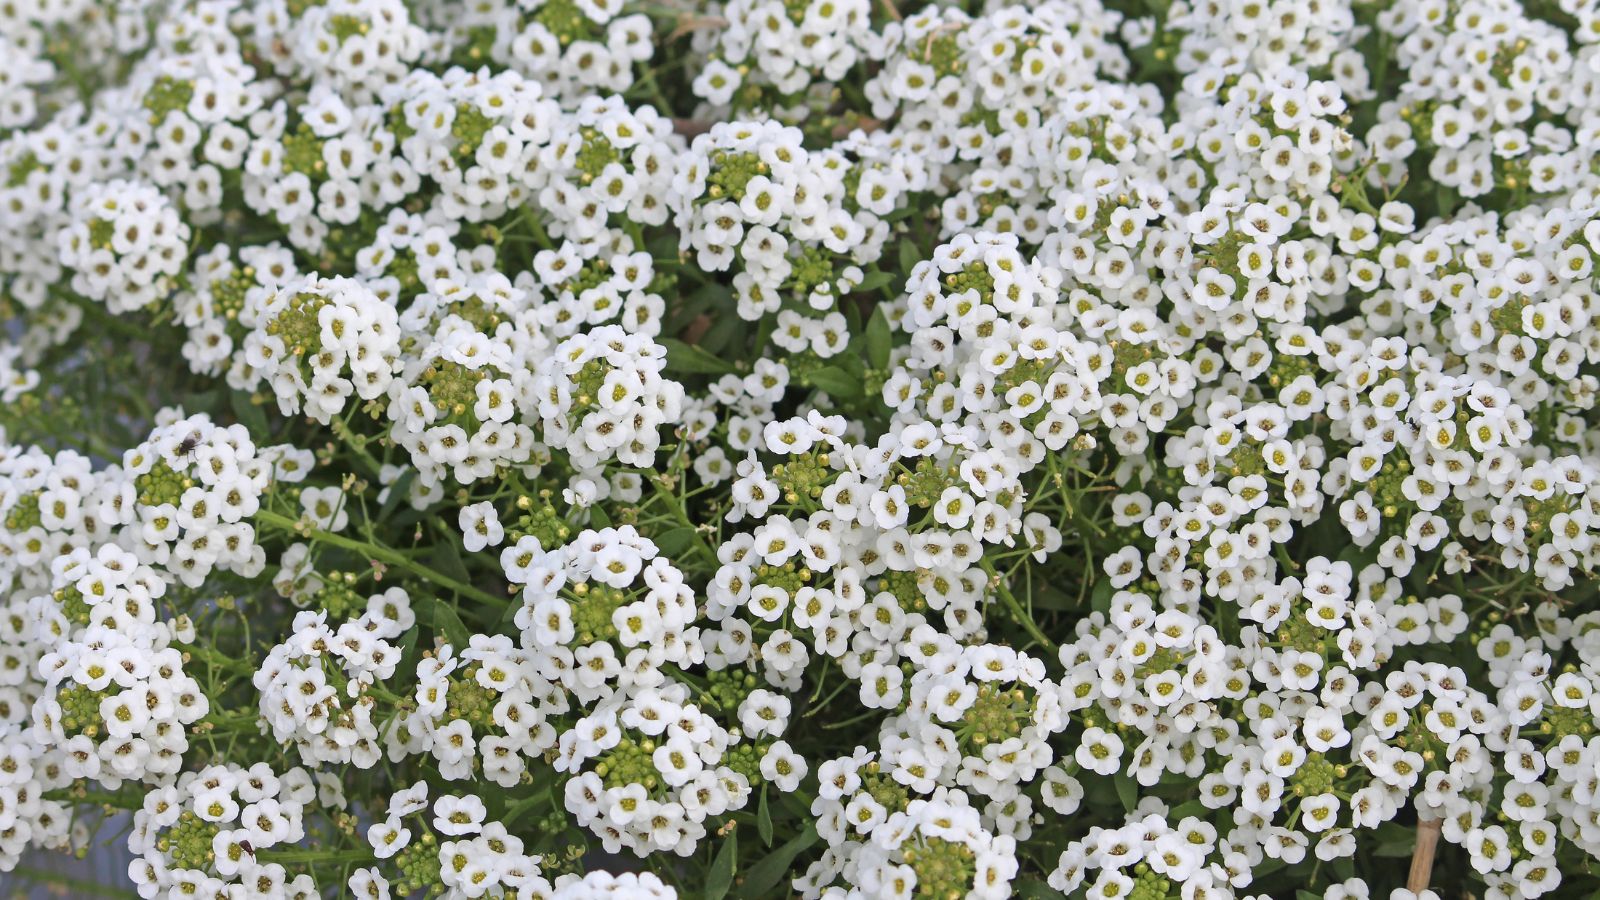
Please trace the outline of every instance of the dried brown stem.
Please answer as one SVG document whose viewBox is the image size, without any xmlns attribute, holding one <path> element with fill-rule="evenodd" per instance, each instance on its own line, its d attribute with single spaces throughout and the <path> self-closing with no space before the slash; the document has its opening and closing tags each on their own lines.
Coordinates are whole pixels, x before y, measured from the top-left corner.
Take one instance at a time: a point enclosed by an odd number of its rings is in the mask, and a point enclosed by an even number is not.
<svg viewBox="0 0 1600 900">
<path fill-rule="evenodd" d="M 707 315 L 702 313 L 688 323 L 679 336 L 684 343 L 691 345 L 696 345 L 710 329 L 713 320 Z"/>
<path fill-rule="evenodd" d="M 719 16 L 685 14 L 679 18 L 676 28 L 668 35 L 667 42 L 672 42 L 683 36 L 696 31 L 722 28 L 726 28 L 731 24 L 726 18 Z"/>
<path fill-rule="evenodd" d="M 1441 831 L 1442 821 L 1435 819 L 1423 819 L 1418 822 L 1416 840 L 1407 883 L 1408 890 L 1415 894 L 1429 888 L 1435 854 Z"/>
<path fill-rule="evenodd" d="M 684 118 L 673 118 L 674 131 L 679 135 L 691 139 L 710 130 L 711 123 L 707 121 Z"/>
</svg>

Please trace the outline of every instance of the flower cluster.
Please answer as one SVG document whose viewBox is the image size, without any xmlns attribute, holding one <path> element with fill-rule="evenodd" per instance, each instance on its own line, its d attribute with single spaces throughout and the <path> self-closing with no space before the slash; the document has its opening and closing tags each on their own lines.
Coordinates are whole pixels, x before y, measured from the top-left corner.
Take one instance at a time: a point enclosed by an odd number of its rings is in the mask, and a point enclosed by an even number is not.
<svg viewBox="0 0 1600 900">
<path fill-rule="evenodd" d="M 73 273 L 72 289 L 90 299 L 104 301 L 113 312 L 129 312 L 148 305 L 174 292 L 174 280 L 184 269 L 190 232 L 164 194 L 151 185 L 121 181 L 95 185 L 76 197 L 73 224 L 59 233 L 61 264 Z"/>
<path fill-rule="evenodd" d="M 316 806 L 322 796 L 335 803 L 339 784 L 331 776 L 319 779 L 299 767 L 278 774 L 263 762 L 246 769 L 220 764 L 185 773 L 173 783 L 150 790 L 135 813 L 127 844 L 136 857 L 128 873 L 144 897 L 166 894 L 217 895 L 231 890 L 272 897 L 311 898 L 318 896 L 312 877 L 306 873 L 294 874 L 282 863 L 269 860 L 274 848 L 304 839 L 307 808 Z"/>
<path fill-rule="evenodd" d="M 0 870 L 36 847 L 87 853 L 110 810 L 131 812 L 132 882 L 143 896 L 1006 898 L 1519 900 L 1600 892 L 1600 11 L 1581 1 L 1049 0 L 1025 6 L 854 0 L 745 0 L 683 5 L 602 0 L 185 0 L 82 2 L 0 14 L 0 417 Z"/>
</svg>

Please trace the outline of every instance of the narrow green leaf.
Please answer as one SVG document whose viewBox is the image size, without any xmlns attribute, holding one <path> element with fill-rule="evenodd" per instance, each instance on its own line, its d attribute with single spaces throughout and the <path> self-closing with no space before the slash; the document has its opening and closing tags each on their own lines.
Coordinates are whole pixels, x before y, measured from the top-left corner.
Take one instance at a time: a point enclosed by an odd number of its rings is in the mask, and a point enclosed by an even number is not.
<svg viewBox="0 0 1600 900">
<path fill-rule="evenodd" d="M 711 327 L 701 338 L 696 346 L 719 360 L 725 357 L 745 359 L 759 357 L 759 352 L 753 356 L 744 349 L 744 342 L 748 336 L 748 323 L 736 315 L 730 314 L 715 316 Z M 764 340 L 756 345 L 764 346 Z"/>
<path fill-rule="evenodd" d="M 1204 817 L 1208 810 L 1200 800 L 1192 800 L 1175 807 L 1168 815 L 1170 821 L 1176 822 L 1188 816 Z"/>
<path fill-rule="evenodd" d="M 1029 900 L 1065 900 L 1065 895 L 1051 887 L 1046 883 L 1035 879 L 1017 882 L 1015 892 L 1018 897 L 1025 898 Z"/>
<path fill-rule="evenodd" d="M 850 343 L 859 354 L 861 340 L 858 340 L 864 332 L 864 324 L 861 304 L 852 302 L 841 304 L 845 316 L 849 334 L 855 337 Z"/>
<path fill-rule="evenodd" d="M 417 475 L 417 470 L 408 467 L 387 489 L 389 492 L 373 521 L 378 522 L 384 522 L 400 503 L 407 499 L 409 495 L 409 487 Z"/>
<path fill-rule="evenodd" d="M 256 436 L 258 440 L 265 440 L 270 431 L 266 415 L 261 407 L 251 402 L 251 394 L 241 391 L 232 391 L 230 397 L 232 409 L 238 421 L 248 429 L 251 435 Z"/>
<path fill-rule="evenodd" d="M 1339 880 L 1347 880 L 1356 877 L 1355 865 L 1353 860 L 1348 857 L 1341 857 L 1333 862 L 1332 866 L 1335 874 Z"/>
<path fill-rule="evenodd" d="M 767 848 L 772 846 L 774 828 L 768 804 L 768 795 L 767 786 L 763 784 L 758 803 L 757 820 L 758 830 L 763 843 Z"/>
<path fill-rule="evenodd" d="M 1402 842 L 1391 842 L 1380 844 L 1372 851 L 1373 856 L 1384 858 L 1397 858 L 1413 856 L 1414 850 L 1414 841 L 1409 840 Z"/>
<path fill-rule="evenodd" d="M 411 627 L 400 641 L 399 648 L 402 652 L 398 670 L 404 672 L 410 672 L 415 671 L 415 667 L 420 655 L 420 649 L 418 645 L 418 638 L 419 630 Z"/>
<path fill-rule="evenodd" d="M 440 529 L 442 533 L 436 543 L 434 552 L 430 556 L 430 562 L 433 568 L 462 582 L 471 582 L 471 577 L 462 559 L 455 535 L 447 529 Z"/>
<path fill-rule="evenodd" d="M 792 864 L 797 856 L 818 840 L 815 824 L 808 824 L 804 831 L 749 868 L 739 896 L 746 898 L 762 897 L 779 884 L 790 871 Z"/>
<path fill-rule="evenodd" d="M 705 894 L 705 900 L 723 900 L 732 885 L 738 862 L 737 839 L 738 831 L 734 829 L 729 831 L 712 863 L 707 879 Z"/>
<path fill-rule="evenodd" d="M 810 374 L 807 379 L 811 385 L 825 391 L 836 399 L 852 399 L 862 396 L 862 386 L 859 380 L 853 378 L 843 370 L 834 366 L 829 366 Z"/>
<path fill-rule="evenodd" d="M 1137 807 L 1139 787 L 1132 777 L 1124 772 L 1119 772 L 1114 778 L 1115 790 L 1126 812 L 1131 812 Z"/>
<path fill-rule="evenodd" d="M 447 602 L 432 596 L 424 596 L 420 605 L 426 610 L 428 617 L 436 633 L 444 636 L 458 652 L 469 646 L 471 632 L 466 628 L 454 608 Z"/>
<path fill-rule="evenodd" d="M 1110 605 L 1114 590 L 1109 579 L 1100 577 L 1090 593 L 1090 605 L 1092 610 L 1109 614 Z"/>
<path fill-rule="evenodd" d="M 530 810 L 542 800 L 546 799 L 546 795 L 541 793 L 536 795 L 518 800 L 510 806 L 505 814 L 499 821 L 503 824 L 508 826 L 514 823 L 523 815 Z"/>
<path fill-rule="evenodd" d="M 872 367 L 881 370 L 888 366 L 893 343 L 889 324 L 881 306 L 878 306 L 874 311 L 866 326 L 866 343 L 867 357 Z"/>
<path fill-rule="evenodd" d="M 692 546 L 695 536 L 693 529 L 685 526 L 681 526 L 669 530 L 657 536 L 653 540 L 661 554 L 669 558 L 680 556 Z"/>
<path fill-rule="evenodd" d="M 1050 586 L 1035 586 L 1033 601 L 1034 609 L 1053 610 L 1059 611 L 1072 609 L 1077 606 L 1078 598 L 1074 595 Z"/>
<path fill-rule="evenodd" d="M 1282 859 L 1267 859 L 1261 864 L 1253 868 L 1251 873 L 1254 879 L 1258 880 L 1283 869 L 1287 867 Z"/>
<path fill-rule="evenodd" d="M 922 259 L 920 251 L 914 241 L 907 239 L 901 241 L 898 249 L 899 270 L 909 276 L 912 269 Z"/>
<path fill-rule="evenodd" d="M 873 271 L 867 273 L 860 284 L 853 289 L 853 293 L 871 293 L 890 286 L 896 277 L 894 273 L 883 271 Z"/>
<path fill-rule="evenodd" d="M 726 374 L 734 371 L 732 364 L 696 345 L 690 345 L 672 338 L 660 338 L 658 342 L 667 348 L 667 372 L 698 374 Z"/>
<path fill-rule="evenodd" d="M 731 288 L 720 284 L 708 284 L 694 291 L 682 295 L 677 303 L 673 304 L 662 327 L 662 334 L 678 334 L 702 313 L 712 317 L 733 313 L 734 305 Z"/>
</svg>

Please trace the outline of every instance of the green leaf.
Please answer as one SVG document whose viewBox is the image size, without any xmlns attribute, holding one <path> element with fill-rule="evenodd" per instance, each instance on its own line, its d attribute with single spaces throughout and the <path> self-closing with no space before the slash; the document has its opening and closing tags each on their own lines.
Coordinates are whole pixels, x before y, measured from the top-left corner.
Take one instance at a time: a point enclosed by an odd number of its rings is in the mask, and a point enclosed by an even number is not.
<svg viewBox="0 0 1600 900">
<path fill-rule="evenodd" d="M 1130 813 L 1137 807 L 1139 788 L 1133 777 L 1124 772 L 1119 772 L 1114 777 L 1115 790 L 1125 810 Z"/>
<path fill-rule="evenodd" d="M 1169 821 L 1177 822 L 1188 816 L 1202 817 L 1206 815 L 1207 809 L 1200 800 L 1192 800 L 1178 806 L 1171 810 L 1168 815 Z"/>
<path fill-rule="evenodd" d="M 415 671 L 415 667 L 420 655 L 420 649 L 418 645 L 418 637 L 419 629 L 411 628 L 401 640 L 399 646 L 401 657 L 398 670 L 404 672 L 410 672 Z"/>
<path fill-rule="evenodd" d="M 919 249 L 914 241 L 908 239 L 901 241 L 898 252 L 899 270 L 909 276 L 915 265 L 923 259 Z"/>
<path fill-rule="evenodd" d="M 500 630 L 510 630 L 515 633 L 514 626 L 516 615 L 523 606 L 523 602 L 517 595 L 512 595 L 503 612 L 497 627 Z M 410 671 L 403 668 L 401 671 Z"/>
<path fill-rule="evenodd" d="M 1296 900 L 1323 900 L 1323 895 L 1313 891 L 1305 889 L 1301 889 L 1296 892 Z"/>
<path fill-rule="evenodd" d="M 1388 842 L 1380 844 L 1371 851 L 1374 856 L 1384 858 L 1399 858 L 1412 856 L 1414 852 L 1414 840 L 1408 840 L 1401 842 Z"/>
<path fill-rule="evenodd" d="M 1077 597 L 1050 585 L 1036 585 L 1034 590 L 1033 605 L 1035 609 L 1062 611 L 1076 608 L 1078 601 Z"/>
<path fill-rule="evenodd" d="M 1109 614 L 1111 600 L 1114 590 L 1108 578 L 1099 578 L 1090 595 L 1090 602 L 1091 610 Z"/>
<path fill-rule="evenodd" d="M 859 354 L 861 344 L 860 337 L 864 331 L 863 315 L 860 303 L 850 302 L 840 304 L 845 315 L 848 333 L 852 336 L 851 345 Z"/>
<path fill-rule="evenodd" d="M 735 306 L 731 289 L 723 284 L 709 284 L 681 296 L 678 303 L 673 304 L 662 327 L 662 333 L 672 335 L 680 332 L 703 313 L 709 316 L 732 315 Z"/>
<path fill-rule="evenodd" d="M 686 526 L 681 526 L 669 530 L 654 538 L 653 540 L 661 554 L 670 558 L 679 556 L 686 552 L 692 545 L 695 539 L 694 530 Z"/>
<path fill-rule="evenodd" d="M 590 507 L 591 523 L 595 528 L 605 528 L 612 526 L 612 521 L 602 505 L 597 504 Z"/>
<path fill-rule="evenodd" d="M 465 626 L 454 608 L 448 603 L 432 596 L 423 596 L 421 606 L 426 612 L 436 634 L 443 635 L 458 652 L 468 647 L 471 633 Z"/>
<path fill-rule="evenodd" d="M 862 282 L 853 289 L 853 293 L 869 293 L 877 291 L 889 286 L 896 277 L 894 273 L 883 271 L 873 271 L 865 274 Z"/>
<path fill-rule="evenodd" d="M 267 418 L 261 406 L 254 404 L 249 393 L 241 391 L 232 391 L 230 397 L 232 409 L 239 423 L 245 426 L 256 439 L 265 441 L 270 432 Z"/>
<path fill-rule="evenodd" d="M 1257 880 L 1287 867 L 1282 859 L 1267 859 L 1261 864 L 1252 869 L 1252 877 Z"/>
<path fill-rule="evenodd" d="M 737 867 L 738 856 L 737 847 L 737 829 L 729 831 L 712 863 L 707 879 L 705 894 L 705 900 L 722 900 L 727 894 L 732 884 Z"/>
<path fill-rule="evenodd" d="M 715 317 L 712 325 L 696 346 L 720 360 L 725 352 L 731 357 L 737 355 L 740 359 L 751 358 L 744 350 L 744 342 L 748 336 L 748 323 L 735 314 L 728 314 Z"/>
<path fill-rule="evenodd" d="M 1333 869 L 1335 874 L 1339 880 L 1347 880 L 1356 877 L 1354 861 L 1348 857 L 1341 857 L 1333 862 Z"/>
<path fill-rule="evenodd" d="M 667 348 L 667 364 L 666 368 L 668 372 L 699 374 L 727 374 L 735 371 L 731 363 L 696 345 L 690 345 L 672 338 L 660 338 L 658 342 Z"/>
<path fill-rule="evenodd" d="M 811 385 L 825 391 L 832 396 L 839 399 L 852 399 L 862 396 L 862 386 L 860 381 L 852 377 L 842 369 L 834 366 L 829 366 L 812 373 L 807 379 Z"/>
<path fill-rule="evenodd" d="M 389 492 L 373 522 L 384 522 L 399 504 L 409 496 L 409 488 L 412 482 L 418 474 L 416 470 L 409 467 L 401 473 L 394 483 L 387 488 Z"/>
<path fill-rule="evenodd" d="M 757 827 L 764 846 L 772 847 L 774 830 L 768 803 L 768 795 L 767 786 L 763 784 L 759 799 L 757 815 Z"/>
<path fill-rule="evenodd" d="M 796 857 L 818 840 L 815 823 L 807 825 L 804 831 L 749 868 L 740 893 L 740 897 L 753 898 L 764 896 L 790 873 L 790 869 Z"/>
<path fill-rule="evenodd" d="M 1015 894 L 1019 897 L 1030 900 L 1065 900 L 1065 895 L 1051 887 L 1047 883 L 1035 880 L 1017 882 Z"/>
<path fill-rule="evenodd" d="M 854 354 L 845 354 L 836 358 L 837 368 L 844 372 L 853 382 L 859 384 L 865 381 L 866 373 L 866 362 L 860 353 Z M 858 328 L 857 334 L 865 329 Z"/>
<path fill-rule="evenodd" d="M 523 815 L 530 810 L 542 800 L 548 799 L 546 794 L 537 794 L 536 795 L 518 800 L 510 806 L 505 814 L 498 820 L 504 825 L 508 826 L 514 823 Z"/>
<path fill-rule="evenodd" d="M 865 329 L 867 357 L 873 368 L 882 370 L 888 366 L 893 342 L 889 324 L 881 306 L 874 309 Z"/>
<path fill-rule="evenodd" d="M 454 535 L 441 528 L 442 533 L 435 545 L 435 550 L 430 556 L 430 563 L 433 568 L 462 582 L 471 582 L 471 577 L 464 564 Z"/>
<path fill-rule="evenodd" d="M 755 342 L 750 355 L 746 359 L 759 359 L 764 354 L 771 336 L 774 324 L 772 317 L 764 316 L 761 320 L 757 330 Z M 727 317 L 739 322 L 737 316 Z"/>
</svg>

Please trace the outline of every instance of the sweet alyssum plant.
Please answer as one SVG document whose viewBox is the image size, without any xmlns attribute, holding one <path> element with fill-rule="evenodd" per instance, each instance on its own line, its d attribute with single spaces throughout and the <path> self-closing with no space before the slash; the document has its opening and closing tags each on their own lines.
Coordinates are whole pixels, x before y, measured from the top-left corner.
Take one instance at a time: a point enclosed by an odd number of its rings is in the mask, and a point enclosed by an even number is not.
<svg viewBox="0 0 1600 900">
<path fill-rule="evenodd" d="M 1600 549 L 1600 292 L 1600 9 L 1593 0 L 1047 0 L 1022 6 L 853 0 L 517 0 L 209 0 L 23 3 L 0 12 L 0 702 L 0 862 L 123 841 L 141 897 L 1091 898 L 1144 900 L 1589 897 L 1600 890 Z"/>
</svg>

